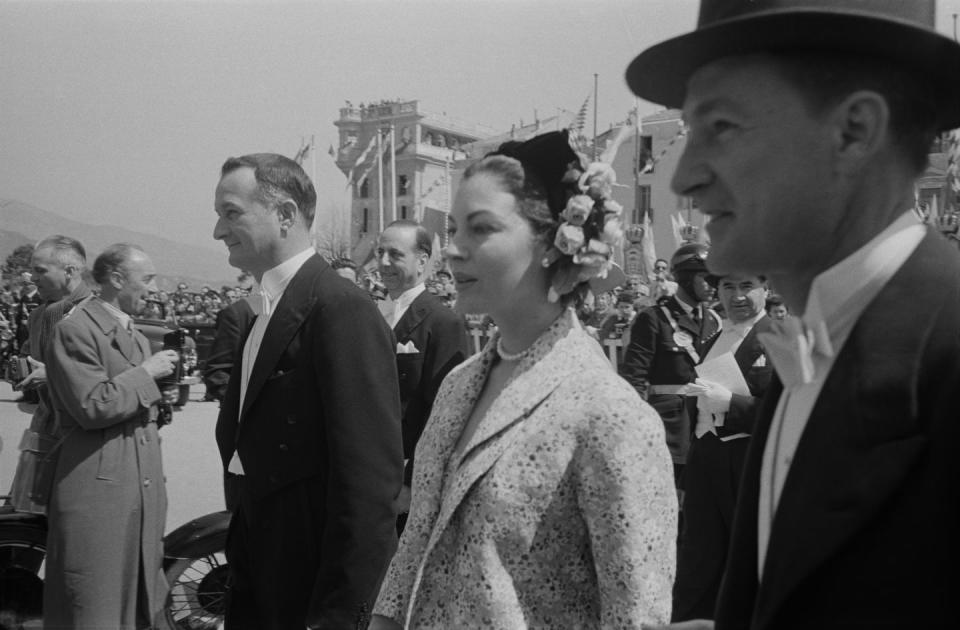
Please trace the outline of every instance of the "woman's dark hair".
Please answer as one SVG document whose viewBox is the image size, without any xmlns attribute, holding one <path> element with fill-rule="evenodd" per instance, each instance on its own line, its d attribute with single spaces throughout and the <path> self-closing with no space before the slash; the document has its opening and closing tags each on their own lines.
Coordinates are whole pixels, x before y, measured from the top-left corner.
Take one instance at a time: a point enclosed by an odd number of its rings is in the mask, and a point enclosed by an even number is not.
<svg viewBox="0 0 960 630">
<path fill-rule="evenodd" d="M 549 207 L 545 188 L 536 175 L 527 171 L 518 159 L 501 155 L 490 155 L 469 166 L 464 172 L 463 179 L 465 181 L 478 174 L 482 173 L 494 176 L 503 184 L 505 191 L 516 197 L 518 210 L 531 226 L 535 234 L 550 243 L 559 224 Z"/>
</svg>

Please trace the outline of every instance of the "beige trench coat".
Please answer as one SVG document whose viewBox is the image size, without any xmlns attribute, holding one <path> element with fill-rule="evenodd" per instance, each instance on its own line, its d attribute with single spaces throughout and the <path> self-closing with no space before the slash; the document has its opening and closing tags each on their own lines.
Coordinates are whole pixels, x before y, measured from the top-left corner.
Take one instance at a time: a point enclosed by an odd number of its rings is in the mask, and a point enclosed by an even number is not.
<svg viewBox="0 0 960 630">
<path fill-rule="evenodd" d="M 658 415 L 613 370 L 599 348 L 568 309 L 534 344 L 476 429 L 461 458 L 456 458 L 455 445 L 483 386 L 494 357 L 496 336 L 483 351 L 452 371 L 443 382 L 416 452 L 410 517 L 373 612 L 392 618 L 407 628 L 429 629 L 462 628 L 639 628 L 642 623 L 665 623 L 669 617 L 674 573 L 677 509 L 671 461 Z"/>
<path fill-rule="evenodd" d="M 58 325 L 46 356 L 48 379 L 55 413 L 66 436 L 58 461 L 49 508 L 48 554 L 45 573 L 44 616 L 45 628 L 91 628 L 130 629 L 148 627 L 161 610 L 167 587 L 162 571 L 162 538 L 167 506 L 155 407 L 162 395 L 150 375 L 140 365 L 150 354 L 149 344 L 142 334 L 125 331 L 97 298 L 84 303 Z"/>
</svg>

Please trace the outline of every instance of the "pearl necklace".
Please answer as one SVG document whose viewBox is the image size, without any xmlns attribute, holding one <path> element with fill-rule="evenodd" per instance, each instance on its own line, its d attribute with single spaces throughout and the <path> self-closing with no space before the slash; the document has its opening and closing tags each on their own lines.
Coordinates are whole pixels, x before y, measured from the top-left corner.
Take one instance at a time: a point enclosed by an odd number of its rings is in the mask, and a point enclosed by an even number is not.
<svg viewBox="0 0 960 630">
<path fill-rule="evenodd" d="M 526 356 L 530 350 L 529 348 L 517 353 L 511 354 L 505 351 L 502 344 L 502 337 L 497 339 L 496 350 L 499 357 L 502 361 L 513 362 L 518 361 Z"/>
</svg>

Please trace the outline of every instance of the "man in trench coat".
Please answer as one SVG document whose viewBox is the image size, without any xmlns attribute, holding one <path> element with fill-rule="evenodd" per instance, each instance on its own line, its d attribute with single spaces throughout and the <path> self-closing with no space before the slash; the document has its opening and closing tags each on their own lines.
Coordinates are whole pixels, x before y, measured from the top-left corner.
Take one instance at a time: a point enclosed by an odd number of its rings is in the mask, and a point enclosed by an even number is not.
<svg viewBox="0 0 960 630">
<path fill-rule="evenodd" d="M 132 327 L 132 315 L 142 309 L 145 295 L 155 288 L 153 263 L 137 246 L 119 244 L 108 247 L 94 262 L 93 276 L 101 289 L 100 296 L 84 302 L 57 326 L 45 359 L 55 413 L 63 433 L 48 512 L 49 523 L 44 596 L 44 628 L 127 629 L 152 628 L 162 608 L 167 586 L 162 572 L 162 536 L 166 518 L 166 498 L 156 417 L 162 395 L 155 380 L 172 373 L 178 355 L 170 349 L 151 355 L 148 340 Z"/>
</svg>

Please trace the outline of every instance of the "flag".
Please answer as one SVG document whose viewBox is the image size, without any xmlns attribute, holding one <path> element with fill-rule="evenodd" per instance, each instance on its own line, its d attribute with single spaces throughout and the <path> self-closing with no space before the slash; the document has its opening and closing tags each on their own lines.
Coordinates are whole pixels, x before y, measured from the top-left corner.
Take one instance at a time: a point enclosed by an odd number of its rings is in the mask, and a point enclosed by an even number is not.
<svg viewBox="0 0 960 630">
<path fill-rule="evenodd" d="M 586 124 L 590 96 L 589 93 L 575 117 L 572 128 L 578 134 L 582 134 Z"/>
<path fill-rule="evenodd" d="M 641 247 L 644 275 L 645 279 L 651 277 L 653 273 L 657 257 L 653 232 L 653 227 L 651 222 L 649 213 L 644 213 L 643 222 L 644 233 L 641 243 Z"/>
<path fill-rule="evenodd" d="M 628 137 L 636 131 L 634 109 L 630 114 L 624 125 L 620 127 L 614 139 L 608 143 L 606 148 L 599 158 L 599 161 L 608 164 L 612 164 L 615 158 L 620 146 L 625 140 Z"/>
<path fill-rule="evenodd" d="M 377 160 L 373 160 L 370 165 L 366 168 L 357 181 L 357 186 L 360 186 L 377 164 Z M 389 135 L 383 142 L 383 145 L 379 154 L 378 158 L 382 160 L 390 147 Z M 361 158 L 365 160 L 368 152 L 376 141 L 376 134 L 371 143 L 356 162 L 354 168 L 362 163 Z"/>
<path fill-rule="evenodd" d="M 298 165 L 302 165 L 305 160 L 308 156 L 310 151 L 312 148 L 312 140 L 311 143 L 302 143 L 301 147 L 295 155 L 294 160 Z"/>
</svg>

